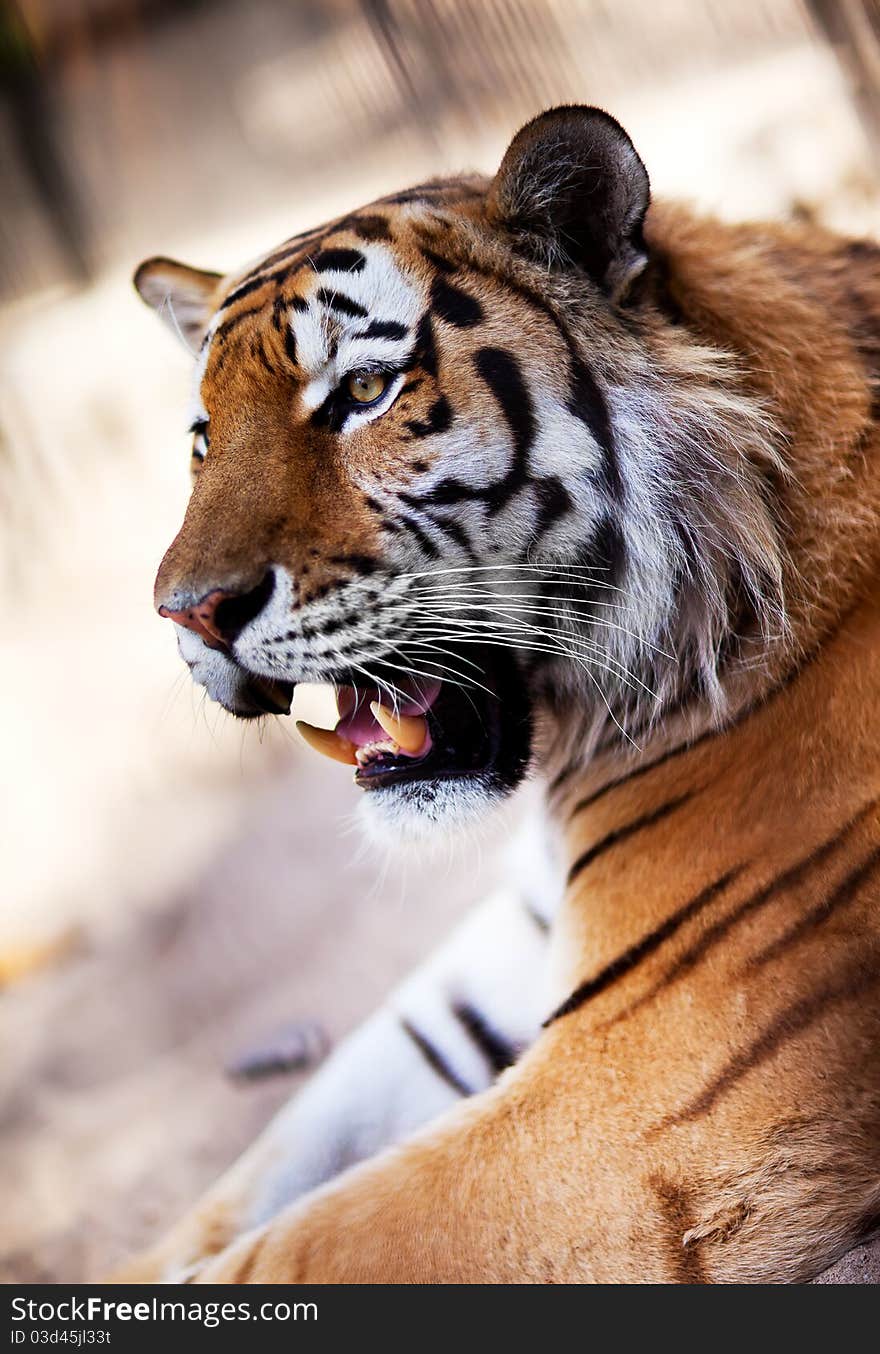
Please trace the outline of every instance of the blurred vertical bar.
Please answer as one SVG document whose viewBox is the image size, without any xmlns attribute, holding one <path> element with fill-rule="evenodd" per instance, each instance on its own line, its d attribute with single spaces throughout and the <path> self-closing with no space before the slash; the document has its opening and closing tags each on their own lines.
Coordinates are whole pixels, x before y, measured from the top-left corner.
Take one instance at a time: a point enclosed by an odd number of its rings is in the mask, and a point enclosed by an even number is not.
<svg viewBox="0 0 880 1354">
<path fill-rule="evenodd" d="M 880 167 L 880 3 L 876 0 L 808 0 L 808 7 L 818 27 L 830 43 L 847 76 L 853 98 L 868 137 L 875 160 Z"/>
<path fill-rule="evenodd" d="M 27 24 L 18 4 L 11 0 L 0 0 L 0 92 L 13 147 L 17 152 L 18 164 L 55 237 L 67 276 L 79 282 L 87 282 L 91 273 L 91 256 L 87 217 L 73 177 L 70 173 L 61 146 L 61 130 L 52 90 L 36 34 Z"/>
<path fill-rule="evenodd" d="M 619 98 L 667 89 L 674 104 L 679 84 L 797 49 L 831 28 L 868 62 L 868 43 L 847 36 L 866 5 L 799 0 L 611 0 L 0 0 L 0 304 L 103 271 L 182 235 L 202 236 L 286 210 L 305 217 L 309 200 L 366 179 L 375 187 L 386 164 L 388 181 L 466 166 L 542 108 L 561 102 L 597 102 L 613 108 Z M 861 83 L 876 95 L 877 82 L 864 76 Z"/>
</svg>

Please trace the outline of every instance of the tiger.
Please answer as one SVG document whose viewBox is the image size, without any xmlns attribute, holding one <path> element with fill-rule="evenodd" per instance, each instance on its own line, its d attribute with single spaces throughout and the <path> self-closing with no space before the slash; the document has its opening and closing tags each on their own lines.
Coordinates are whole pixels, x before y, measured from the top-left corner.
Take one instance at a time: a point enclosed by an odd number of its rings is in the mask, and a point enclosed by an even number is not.
<svg viewBox="0 0 880 1354">
<path fill-rule="evenodd" d="M 647 171 L 626 130 L 601 108 L 568 104 L 539 114 L 514 136 L 495 175 L 429 180 L 291 238 L 234 274 L 207 273 L 157 256 L 140 265 L 135 287 L 194 352 L 193 488 L 182 526 L 160 565 L 154 597 L 197 684 L 240 719 L 287 714 L 297 682 L 328 683 L 338 698 L 335 728 L 300 727 L 306 741 L 353 772 L 367 829 L 392 841 L 429 841 L 482 820 L 513 798 L 528 806 L 513 877 L 346 1043 L 171 1234 L 122 1271 L 128 1281 L 213 1283 L 773 1283 L 811 1280 L 880 1224 L 880 247 L 805 223 L 724 223 L 685 204 L 652 199 Z"/>
</svg>

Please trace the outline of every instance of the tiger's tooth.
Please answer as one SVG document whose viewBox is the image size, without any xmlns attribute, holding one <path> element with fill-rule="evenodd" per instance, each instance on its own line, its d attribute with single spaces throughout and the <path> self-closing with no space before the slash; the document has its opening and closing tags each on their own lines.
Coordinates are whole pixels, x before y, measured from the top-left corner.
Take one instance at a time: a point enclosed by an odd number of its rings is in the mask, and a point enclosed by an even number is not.
<svg viewBox="0 0 880 1354">
<path fill-rule="evenodd" d="M 333 760 L 349 765 L 356 766 L 357 762 L 354 745 L 330 730 L 312 726 L 304 721 L 296 721 L 296 728 L 305 741 L 315 750 Z"/>
<path fill-rule="evenodd" d="M 356 759 L 359 766 L 365 766 L 382 754 L 387 752 L 395 756 L 400 750 L 399 745 L 392 740 L 385 742 L 377 742 L 356 748 Z"/>
<path fill-rule="evenodd" d="M 401 750 L 411 755 L 417 754 L 425 744 L 428 732 L 427 720 L 422 715 L 396 715 L 384 708 L 377 700 L 370 703 L 370 709 L 373 716 L 385 732 L 397 743 Z"/>
</svg>

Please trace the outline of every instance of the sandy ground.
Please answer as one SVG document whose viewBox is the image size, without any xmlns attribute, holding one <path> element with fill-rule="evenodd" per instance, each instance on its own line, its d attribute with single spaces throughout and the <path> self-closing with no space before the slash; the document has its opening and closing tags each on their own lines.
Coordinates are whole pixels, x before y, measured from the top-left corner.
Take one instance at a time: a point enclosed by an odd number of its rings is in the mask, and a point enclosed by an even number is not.
<svg viewBox="0 0 880 1354">
<path fill-rule="evenodd" d="M 247 1048 L 267 1042 L 294 1020 L 316 1021 L 336 1040 L 440 937 L 494 875 L 492 851 L 462 851 L 446 864 L 383 862 L 364 856 L 351 822 L 354 800 L 342 769 L 324 765 L 278 729 L 261 740 L 203 703 L 177 661 L 167 627 L 150 612 L 151 577 L 185 504 L 187 441 L 182 431 L 188 364 L 130 293 L 130 268 L 146 252 L 164 251 L 206 266 L 236 264 L 277 240 L 381 192 L 463 164 L 492 168 L 513 126 L 530 112 L 522 72 L 468 71 L 472 99 L 414 129 L 388 94 L 387 69 L 362 31 L 324 27 L 291 40 L 251 16 L 234 32 L 231 4 L 208 32 L 204 9 L 156 38 L 153 66 L 140 67 L 128 52 L 78 76 L 70 111 L 80 129 L 98 128 L 81 171 L 99 194 L 96 146 L 107 141 L 106 102 L 122 90 L 114 134 L 156 133 L 139 159 L 119 152 L 105 227 L 106 262 L 92 287 L 79 293 L 43 287 L 0 312 L 0 607 L 0 861 L 0 977 L 11 980 L 0 995 L 0 1275 L 8 1281 L 94 1279 L 176 1217 L 298 1084 L 296 1074 L 253 1085 L 232 1081 L 224 1070 Z M 878 226 L 872 166 L 834 62 L 789 21 L 757 55 L 744 40 L 719 56 L 709 43 L 688 66 L 656 62 L 661 37 L 672 54 L 693 37 L 693 5 L 623 6 L 631 18 L 623 59 L 611 25 L 575 21 L 591 7 L 558 2 L 562 40 L 528 50 L 540 104 L 573 97 L 605 102 L 631 129 L 651 168 L 657 192 L 685 194 L 729 216 L 806 212 L 854 232 Z M 835 1281 L 877 1281 L 880 1249 L 853 1252 Z M 214 116 L 194 122 L 186 98 L 208 100 L 205 69 L 230 91 Z M 15 232 L 23 259 L 46 254 L 36 220 Z M 241 176 L 214 186 L 213 169 L 234 144 Z M 214 46 L 217 60 L 191 63 Z"/>
<path fill-rule="evenodd" d="M 427 862 L 384 860 L 365 852 L 352 818 L 354 796 L 344 769 L 299 752 L 282 754 L 251 788 L 237 827 L 192 878 L 114 935 L 8 992 L 3 1000 L 4 1056 L 0 1070 L 3 1150 L 0 1159 L 2 1271 L 5 1280 L 93 1280 L 168 1224 L 255 1135 L 272 1110 L 297 1086 L 296 1073 L 256 1083 L 236 1080 L 228 1072 L 244 1054 L 271 1044 L 293 1024 L 317 1022 L 326 1040 L 335 1040 L 381 999 L 386 989 L 430 948 L 473 898 L 483 876 L 492 875 L 492 851 L 483 844 Z"/>
</svg>

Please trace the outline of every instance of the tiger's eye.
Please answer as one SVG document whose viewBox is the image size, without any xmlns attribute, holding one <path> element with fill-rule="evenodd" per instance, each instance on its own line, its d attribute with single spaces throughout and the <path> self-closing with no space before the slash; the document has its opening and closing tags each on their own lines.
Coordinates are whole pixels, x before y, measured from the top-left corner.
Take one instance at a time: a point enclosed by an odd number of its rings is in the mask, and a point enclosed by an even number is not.
<svg viewBox="0 0 880 1354">
<path fill-rule="evenodd" d="M 360 372 L 354 372 L 347 379 L 347 389 L 352 399 L 359 403 L 366 404 L 374 403 L 384 392 L 388 384 L 388 378 L 380 373 Z"/>
</svg>

